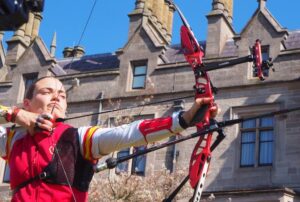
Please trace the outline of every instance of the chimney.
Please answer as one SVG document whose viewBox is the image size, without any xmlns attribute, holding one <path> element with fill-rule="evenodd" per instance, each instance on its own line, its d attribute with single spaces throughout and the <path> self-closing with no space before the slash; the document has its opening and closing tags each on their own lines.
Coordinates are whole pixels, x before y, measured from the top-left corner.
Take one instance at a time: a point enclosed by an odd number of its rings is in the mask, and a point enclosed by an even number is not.
<svg viewBox="0 0 300 202">
<path fill-rule="evenodd" d="M 85 52 L 83 47 L 79 46 L 75 46 L 73 50 L 73 57 L 80 57 L 84 56 Z"/>
<path fill-rule="evenodd" d="M 73 57 L 73 48 L 69 47 L 65 47 L 63 51 L 63 56 L 64 58 Z"/>
<path fill-rule="evenodd" d="M 225 17 L 226 16 L 228 21 L 229 21 L 230 24 L 232 24 L 233 16 L 233 0 L 224 0 L 224 12 L 226 13 Z"/>
<path fill-rule="evenodd" d="M 40 24 L 42 19 L 42 14 L 39 12 L 29 12 L 29 15 L 28 22 L 20 26 L 15 32 L 13 36 L 10 40 L 7 41 L 8 46 L 7 51 L 6 60 L 6 64 L 10 65 L 12 64 L 16 64 L 18 60 L 25 51 L 26 49 L 39 33 Z"/>
<path fill-rule="evenodd" d="M 167 31 L 168 39 L 171 43 L 172 36 L 173 22 L 173 18 L 175 10 L 175 7 L 171 4 L 169 4 L 168 13 L 167 18 L 168 16 L 167 23 Z"/>
<path fill-rule="evenodd" d="M 29 45 L 31 41 L 32 37 L 33 26 L 34 20 L 34 16 L 35 16 L 33 12 L 29 12 L 29 18 L 27 24 L 26 22 L 25 33 L 25 42 Z"/>
<path fill-rule="evenodd" d="M 18 59 L 19 59 L 24 52 L 28 46 L 28 45 L 25 40 L 25 32 L 26 24 L 24 24 L 18 28 L 15 32 L 13 36 L 10 40 L 6 41 L 7 45 L 6 63 L 7 65 L 16 64 Z"/>
<path fill-rule="evenodd" d="M 151 15 L 153 11 L 153 0 L 146 0 L 145 8 L 150 14 Z"/>
<path fill-rule="evenodd" d="M 83 47 L 79 46 L 75 46 L 74 48 L 68 47 L 64 48 L 63 53 L 64 58 L 73 57 L 78 57 L 76 58 L 84 56 L 85 52 Z"/>
<path fill-rule="evenodd" d="M 233 0 L 213 0 L 212 6 L 213 4 L 213 9 L 210 14 L 210 15 L 217 14 L 223 14 L 230 23 L 230 24 L 232 23 L 233 11 Z"/>
<path fill-rule="evenodd" d="M 256 0 L 259 2 L 259 6 L 260 10 L 264 9 L 266 6 L 266 1 L 268 0 Z"/>
<path fill-rule="evenodd" d="M 134 11 L 129 14 L 130 20 L 129 39 L 133 35 L 140 26 L 146 26 L 144 30 L 149 30 L 149 26 L 153 33 L 148 33 L 156 36 L 151 39 L 157 38 L 155 39 L 158 41 L 154 41 L 154 44 L 166 45 L 171 43 L 172 29 L 174 8 L 171 4 L 169 0 L 136 0 L 135 7 Z"/>
<path fill-rule="evenodd" d="M 212 11 L 206 16 L 208 20 L 208 30 L 206 44 L 206 57 L 212 57 L 210 58 L 219 57 L 225 45 L 227 40 L 232 38 L 236 34 L 235 33 L 232 26 L 232 15 L 233 9 L 232 11 L 233 0 L 213 0 L 212 7 Z"/>
<path fill-rule="evenodd" d="M 153 10 L 153 14 L 156 19 L 157 24 L 159 29 L 163 28 L 162 27 L 163 22 L 162 21 L 163 16 L 164 0 L 156 0 L 154 1 Z"/>
<path fill-rule="evenodd" d="M 32 32 L 31 40 L 34 40 L 35 37 L 38 36 L 39 32 L 40 24 L 42 20 L 42 14 L 39 12 L 35 12 L 34 15 L 33 25 Z"/>
</svg>

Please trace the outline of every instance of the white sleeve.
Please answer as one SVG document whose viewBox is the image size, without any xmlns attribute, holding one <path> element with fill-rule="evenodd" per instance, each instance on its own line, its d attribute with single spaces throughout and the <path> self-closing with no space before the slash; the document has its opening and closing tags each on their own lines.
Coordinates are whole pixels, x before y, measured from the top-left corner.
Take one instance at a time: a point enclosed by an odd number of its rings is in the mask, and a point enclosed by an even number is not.
<svg viewBox="0 0 300 202">
<path fill-rule="evenodd" d="M 138 146 L 153 142 L 158 141 L 176 134 L 183 130 L 179 123 L 178 117 L 178 113 L 174 113 L 172 117 L 168 117 L 164 118 L 147 120 L 141 120 L 130 123 L 132 124 L 123 125 L 118 127 L 110 128 L 101 128 L 96 126 L 92 127 L 80 127 L 78 130 L 80 145 L 81 152 L 84 158 L 91 160 L 100 158 L 101 156 L 106 155 L 114 151 L 116 151 L 133 146 Z"/>
<path fill-rule="evenodd" d="M 7 133 L 6 128 L 5 128 L 1 126 L 0 127 L 0 157 L 5 157 L 6 155 L 6 149 L 7 137 Z"/>
</svg>

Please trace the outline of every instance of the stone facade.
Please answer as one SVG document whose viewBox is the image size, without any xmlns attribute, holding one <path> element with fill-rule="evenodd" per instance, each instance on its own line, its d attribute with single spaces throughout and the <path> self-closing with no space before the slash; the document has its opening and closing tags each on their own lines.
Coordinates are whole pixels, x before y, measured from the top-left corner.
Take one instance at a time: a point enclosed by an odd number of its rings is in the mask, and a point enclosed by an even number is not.
<svg viewBox="0 0 300 202">
<path fill-rule="evenodd" d="M 9 42 L 6 57 L 1 44 L 0 49 L 0 82 L 0 103 L 4 105 L 21 105 L 27 81 L 34 76 L 40 77 L 48 75 L 55 75 L 64 83 L 68 92 L 69 117 L 130 106 L 167 99 L 193 95 L 193 73 L 180 51 L 180 46 L 170 44 L 174 8 L 167 1 L 137 0 L 135 9 L 129 14 L 130 24 L 128 41 L 122 48 L 111 54 L 84 55 L 84 50 L 79 47 L 65 49 L 68 57 L 59 60 L 54 57 L 55 43 L 51 43 L 51 53 L 37 33 L 41 15 L 33 13 L 31 25 L 23 25 Z M 299 106 L 300 100 L 300 31 L 289 31 L 281 26 L 267 9 L 265 0 L 260 0 L 257 9 L 241 33 L 236 33 L 232 27 L 232 1 L 213 1 L 212 11 L 207 15 L 208 23 L 208 33 L 206 41 L 200 43 L 206 50 L 205 63 L 220 62 L 251 54 L 249 49 L 258 37 L 274 62 L 275 72 L 270 71 L 266 80 L 262 82 L 253 76 L 251 63 L 238 64 L 233 68 L 218 70 L 210 72 L 211 79 L 219 91 L 215 98 L 222 111 L 216 120 L 224 120 L 268 112 L 285 108 Z M 264 166 L 241 167 L 241 124 L 224 129 L 227 135 L 225 139 L 214 152 L 205 186 L 205 196 L 213 193 L 217 201 L 300 201 L 300 161 L 298 156 L 300 152 L 299 144 L 300 140 L 300 112 L 294 112 L 287 116 L 275 117 L 273 144 L 274 144 L 272 165 Z M 166 169 L 186 169 L 195 140 L 191 140 L 167 149 L 148 154 L 145 173 L 147 175 Z M 139 115 L 157 117 L 170 115 L 175 109 L 173 102 L 92 116 L 68 121 L 75 126 L 99 124 L 109 126 L 112 118 L 123 116 L 134 116 Z M 132 89 L 134 65 L 145 65 L 148 70 L 144 89 Z M 186 98 L 184 108 L 188 108 L 193 102 L 193 98 Z M 4 162 L 0 160 L 0 180 L 3 175 Z M 0 190 L 7 190 L 7 185 L 1 184 Z M 184 134 L 193 133 L 194 129 L 188 129 Z"/>
</svg>

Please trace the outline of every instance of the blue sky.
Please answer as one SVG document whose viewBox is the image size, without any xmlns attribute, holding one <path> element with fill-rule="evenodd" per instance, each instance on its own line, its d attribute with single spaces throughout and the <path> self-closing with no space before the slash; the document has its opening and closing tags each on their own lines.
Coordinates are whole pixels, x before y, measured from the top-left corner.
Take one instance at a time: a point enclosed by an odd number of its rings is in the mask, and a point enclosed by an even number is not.
<svg viewBox="0 0 300 202">
<path fill-rule="evenodd" d="M 126 43 L 128 34 L 129 22 L 128 14 L 134 9 L 135 4 L 135 0 L 97 0 L 97 3 L 80 45 L 84 47 L 87 54 L 95 54 L 100 53 L 113 52 L 122 47 Z M 53 33 L 57 32 L 57 46 L 56 57 L 61 58 L 64 47 L 78 45 L 79 40 L 90 12 L 95 0 L 45 0 L 45 10 L 43 14 L 43 20 L 40 29 L 40 35 L 49 48 L 52 39 Z M 175 0 L 190 23 L 198 40 L 205 40 L 207 29 L 207 21 L 205 15 L 207 15 L 211 9 L 211 4 L 212 0 Z M 300 30 L 300 13 L 299 9 L 300 5 L 300 0 L 267 0 L 267 7 L 280 24 L 290 30 Z M 236 32 L 239 33 L 246 24 L 258 6 L 257 0 L 234 0 L 233 25 Z M 173 38 L 172 43 L 179 43 L 179 30 L 181 22 L 177 14 L 175 14 L 173 30 Z M 10 37 L 11 33 L 5 35 L 6 40 Z"/>
</svg>

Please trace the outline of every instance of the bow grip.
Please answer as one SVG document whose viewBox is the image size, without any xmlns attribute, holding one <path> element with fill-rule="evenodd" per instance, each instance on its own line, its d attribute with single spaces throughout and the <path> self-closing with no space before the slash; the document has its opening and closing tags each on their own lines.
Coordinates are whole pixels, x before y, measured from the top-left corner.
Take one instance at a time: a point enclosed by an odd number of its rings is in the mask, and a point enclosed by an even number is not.
<svg viewBox="0 0 300 202">
<path fill-rule="evenodd" d="M 189 124 L 189 127 L 194 126 L 198 123 L 202 121 L 206 118 L 208 111 L 210 107 L 210 105 L 208 104 L 204 104 L 206 105 L 202 105 L 200 109 L 197 112 Z"/>
</svg>

